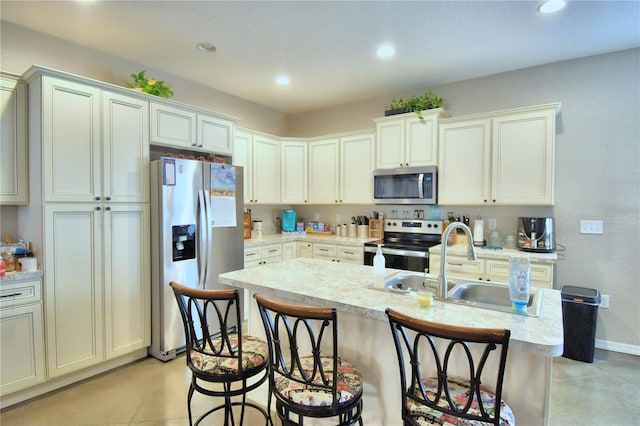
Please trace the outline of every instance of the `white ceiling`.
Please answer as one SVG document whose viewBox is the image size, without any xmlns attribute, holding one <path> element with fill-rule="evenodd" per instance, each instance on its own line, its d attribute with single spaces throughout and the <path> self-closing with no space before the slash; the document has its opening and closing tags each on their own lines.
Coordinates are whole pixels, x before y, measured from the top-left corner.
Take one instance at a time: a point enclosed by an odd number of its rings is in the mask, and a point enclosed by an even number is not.
<svg viewBox="0 0 640 426">
<path fill-rule="evenodd" d="M 554 16 L 541 16 L 535 10 L 540 1 L 346 1 L 256 1 L 94 1 L 90 2 L 64 1 L 25 2 L 1 0 L 0 11 L 3 20 L 118 56 L 288 113 L 302 112 L 374 97 L 402 93 L 410 88 L 423 87 L 425 91 L 433 86 L 533 66 L 640 46 L 640 1 L 569 1 L 567 8 Z M 381 42 L 393 42 L 397 52 L 394 58 L 384 61 L 375 58 L 375 50 Z M 211 55 L 195 49 L 200 41 L 212 42 L 219 50 Z M 282 72 L 291 78 L 291 86 L 277 87 L 273 81 Z"/>
</svg>

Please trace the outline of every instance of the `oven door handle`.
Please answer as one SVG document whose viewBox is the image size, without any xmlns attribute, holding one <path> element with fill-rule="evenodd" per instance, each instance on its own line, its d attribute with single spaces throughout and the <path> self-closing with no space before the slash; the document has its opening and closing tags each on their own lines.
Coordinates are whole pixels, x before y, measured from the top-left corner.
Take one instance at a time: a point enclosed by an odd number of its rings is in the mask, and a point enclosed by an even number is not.
<svg viewBox="0 0 640 426">
<path fill-rule="evenodd" d="M 386 248 L 382 247 L 381 250 L 383 254 L 397 255 L 401 256 L 423 258 L 428 258 L 428 251 L 421 251 L 407 250 Z M 378 250 L 374 247 L 365 247 L 365 252 L 374 253 Z"/>
</svg>

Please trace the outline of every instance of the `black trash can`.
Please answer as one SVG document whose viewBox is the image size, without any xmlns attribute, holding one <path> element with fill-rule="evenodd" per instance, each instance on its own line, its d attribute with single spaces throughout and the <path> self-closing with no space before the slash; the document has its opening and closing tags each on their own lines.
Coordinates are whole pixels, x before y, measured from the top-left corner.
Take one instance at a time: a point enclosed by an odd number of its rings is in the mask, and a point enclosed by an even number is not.
<svg viewBox="0 0 640 426">
<path fill-rule="evenodd" d="M 592 363 L 594 358 L 594 351 L 597 316 L 597 312 L 601 299 L 600 292 L 594 289 L 571 286 L 563 286 L 561 290 L 563 320 L 564 328 L 564 348 L 563 357 L 585 362 Z"/>
</svg>

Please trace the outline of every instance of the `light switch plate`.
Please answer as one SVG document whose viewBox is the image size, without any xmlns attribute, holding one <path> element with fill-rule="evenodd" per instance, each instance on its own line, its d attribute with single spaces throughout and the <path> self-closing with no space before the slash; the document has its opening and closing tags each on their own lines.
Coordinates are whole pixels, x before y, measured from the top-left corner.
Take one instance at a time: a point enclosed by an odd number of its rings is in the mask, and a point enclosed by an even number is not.
<svg viewBox="0 0 640 426">
<path fill-rule="evenodd" d="M 580 220 L 580 234 L 596 234 L 600 235 L 603 234 L 603 220 Z"/>
<path fill-rule="evenodd" d="M 489 218 L 488 221 L 488 228 L 491 230 L 495 230 L 497 227 L 496 219 L 494 218 Z"/>
<path fill-rule="evenodd" d="M 610 308 L 610 295 L 602 294 L 601 295 L 601 300 L 600 307 L 606 309 Z"/>
</svg>

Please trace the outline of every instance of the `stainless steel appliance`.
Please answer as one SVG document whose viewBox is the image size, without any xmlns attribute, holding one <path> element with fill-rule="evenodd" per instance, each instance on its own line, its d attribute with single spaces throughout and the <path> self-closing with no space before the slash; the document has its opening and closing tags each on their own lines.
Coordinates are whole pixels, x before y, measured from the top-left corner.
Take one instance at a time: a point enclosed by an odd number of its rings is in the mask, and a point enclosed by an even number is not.
<svg viewBox="0 0 640 426">
<path fill-rule="evenodd" d="M 385 258 L 385 267 L 390 268 L 423 272 L 429 268 L 429 259 L 428 248 L 441 243 L 442 221 L 410 219 L 385 219 L 384 223 L 383 242 L 382 251 Z M 364 264 L 373 266 L 373 258 L 377 249 L 377 243 L 365 243 Z"/>
<path fill-rule="evenodd" d="M 437 204 L 437 171 L 435 166 L 426 166 L 424 167 L 410 167 L 394 169 L 378 169 L 373 171 L 373 182 L 374 202 L 377 204 Z"/>
<path fill-rule="evenodd" d="M 554 217 L 519 217 L 517 228 L 518 235 L 517 248 L 522 251 L 539 252 L 551 252 L 555 251 L 555 242 Z"/>
<path fill-rule="evenodd" d="M 161 360 L 170 360 L 185 347 L 183 326 L 176 301 L 169 283 L 175 281 L 188 286 L 206 289 L 220 288 L 216 277 L 221 273 L 243 268 L 243 171 L 240 167 L 176 158 L 162 157 L 150 164 L 151 195 L 152 321 L 152 343 L 148 353 Z"/>
</svg>

